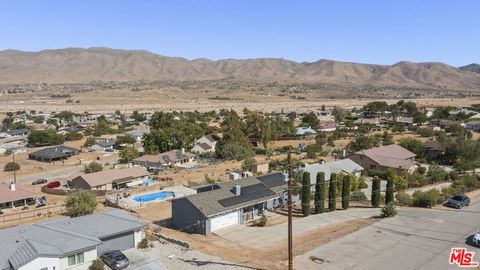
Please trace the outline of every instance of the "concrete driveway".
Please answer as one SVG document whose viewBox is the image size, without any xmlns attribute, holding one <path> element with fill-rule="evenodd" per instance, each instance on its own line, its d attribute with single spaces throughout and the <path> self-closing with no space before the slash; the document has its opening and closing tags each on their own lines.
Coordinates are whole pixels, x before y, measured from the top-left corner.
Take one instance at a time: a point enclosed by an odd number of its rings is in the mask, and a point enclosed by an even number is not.
<svg viewBox="0 0 480 270">
<path fill-rule="evenodd" d="M 130 267 L 129 265 L 128 269 L 137 270 L 163 270 L 165 269 L 160 262 L 156 259 L 150 256 L 149 255 L 148 253 L 140 251 L 135 248 L 133 248 L 122 252 L 129 258 L 130 262 Z"/>
<path fill-rule="evenodd" d="M 477 252 L 473 260 L 480 261 L 478 254 L 480 249 L 469 245 L 467 241 L 475 232 L 480 224 L 480 203 L 477 202 L 461 210 L 448 209 L 444 208 L 440 209 L 400 208 L 397 217 L 384 219 L 349 235 L 314 249 L 295 258 L 295 269 L 360 269 L 364 270 L 397 269 L 401 270 L 416 269 L 461 269 L 457 266 L 449 265 L 449 255 L 452 247 L 465 247 L 470 251 Z M 336 212 L 340 215 L 348 215 Z"/>
<path fill-rule="evenodd" d="M 218 235 L 236 244 L 240 245 L 256 247 L 263 247 L 268 246 L 283 240 L 287 239 L 287 222 L 286 222 L 272 226 L 262 227 L 250 227 L 244 224 L 234 225 L 214 232 Z M 335 212 L 315 215 L 311 215 L 305 218 L 301 218 L 293 220 L 293 232 L 294 236 L 328 225 L 350 220 L 361 218 L 366 218 L 380 214 L 380 209 L 364 208 L 352 208 L 347 210 L 339 210 Z M 341 215 L 337 213 L 345 213 Z"/>
</svg>

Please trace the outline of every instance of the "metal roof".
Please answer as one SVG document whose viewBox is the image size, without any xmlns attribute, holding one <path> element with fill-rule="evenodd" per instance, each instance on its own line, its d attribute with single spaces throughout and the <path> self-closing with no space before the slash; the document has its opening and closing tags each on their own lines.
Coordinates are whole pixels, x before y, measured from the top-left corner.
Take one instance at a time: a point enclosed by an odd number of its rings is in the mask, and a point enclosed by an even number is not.
<svg viewBox="0 0 480 270">
<path fill-rule="evenodd" d="M 56 220 L 17 226 L 0 230 L 0 269 L 10 269 L 11 266 L 15 268 L 21 267 L 36 258 L 41 256 L 56 257 L 64 257 L 79 251 L 86 250 L 97 246 L 102 243 L 100 238 L 145 227 L 147 225 L 121 210 L 114 210 L 107 212 L 101 212 L 86 216 L 75 218 L 61 218 Z"/>
</svg>

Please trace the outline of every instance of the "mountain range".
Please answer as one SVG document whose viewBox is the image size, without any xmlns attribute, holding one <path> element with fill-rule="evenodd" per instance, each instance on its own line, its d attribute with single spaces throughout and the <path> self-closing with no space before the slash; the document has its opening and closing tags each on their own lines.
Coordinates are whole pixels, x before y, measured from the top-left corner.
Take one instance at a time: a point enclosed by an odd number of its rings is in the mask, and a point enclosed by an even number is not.
<svg viewBox="0 0 480 270">
<path fill-rule="evenodd" d="M 480 65 L 474 64 L 458 68 L 443 63 L 435 62 L 416 63 L 404 61 L 391 65 L 384 65 L 366 64 L 324 60 L 306 63 L 302 63 L 276 58 L 265 58 L 238 60 L 234 59 L 227 59 L 214 61 L 204 58 L 189 60 L 184 58 L 163 56 L 140 50 L 124 50 L 93 47 L 95 48 L 70 48 L 29 52 L 14 50 L 8 50 L 0 51 L 0 84 L 25 83 L 85 83 L 95 81 L 177 80 L 210 80 L 230 78 L 242 80 L 248 80 L 343 84 L 363 86 L 369 85 L 384 86 L 427 88 L 461 90 L 480 90 Z"/>
</svg>

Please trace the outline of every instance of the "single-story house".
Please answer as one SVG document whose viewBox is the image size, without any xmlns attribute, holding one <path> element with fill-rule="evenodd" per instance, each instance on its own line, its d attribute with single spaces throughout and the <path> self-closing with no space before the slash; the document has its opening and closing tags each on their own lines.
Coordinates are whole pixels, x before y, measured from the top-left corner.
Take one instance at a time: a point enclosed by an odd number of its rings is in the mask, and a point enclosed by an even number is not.
<svg viewBox="0 0 480 270">
<path fill-rule="evenodd" d="M 398 172 L 412 172 L 417 168 L 416 164 L 414 160 L 416 156 L 415 154 L 404 148 L 399 145 L 393 144 L 392 145 L 382 146 L 366 150 L 358 151 L 352 154 L 347 157 L 356 163 L 360 165 L 366 170 L 370 172 L 375 171 L 386 171 L 391 168 L 396 170 Z"/>
<path fill-rule="evenodd" d="M 466 128 L 473 131 L 479 132 L 480 130 L 480 121 L 476 120 L 472 121 L 470 121 L 466 123 Z"/>
<path fill-rule="evenodd" d="M 112 151 L 115 144 L 116 144 L 116 140 L 107 140 L 103 141 L 98 141 L 93 145 L 89 148 L 95 151 Z"/>
<path fill-rule="evenodd" d="M 0 270 L 85 270 L 104 252 L 112 250 L 124 250 L 136 247 L 139 242 L 145 237 L 143 230 L 147 225 L 122 210 L 112 210 L 74 218 L 66 217 L 38 223 L 21 225 L 0 230 L 0 238 L 2 242 L 0 246 Z"/>
<path fill-rule="evenodd" d="M 355 126 L 356 125 L 366 125 L 366 124 L 378 126 L 382 123 L 381 122 L 379 118 L 360 118 L 354 121 Z"/>
<path fill-rule="evenodd" d="M 108 170 L 86 174 L 82 174 L 73 176 L 68 182 L 68 183 L 71 188 L 89 190 L 117 190 L 140 185 L 143 184 L 143 180 L 147 179 L 150 174 L 145 168 L 138 166 L 122 169 L 116 169 Z"/>
<path fill-rule="evenodd" d="M 194 154 L 188 153 L 183 149 L 181 150 L 174 150 L 162 153 L 155 155 L 145 155 L 140 157 L 133 160 L 132 161 L 133 164 L 142 166 L 149 169 L 160 170 L 167 168 L 178 166 L 185 163 L 194 161 L 195 156 Z"/>
<path fill-rule="evenodd" d="M 359 177 L 364 169 L 364 168 L 350 159 L 346 159 L 338 160 L 331 162 L 325 163 L 323 162 L 311 164 L 301 164 L 297 171 L 302 171 L 310 173 L 310 181 L 312 186 L 312 190 L 316 189 L 315 188 L 316 178 L 319 172 L 323 172 L 325 176 L 325 181 L 330 181 L 331 173 L 337 173 L 350 174 L 356 177 Z"/>
<path fill-rule="evenodd" d="M 0 132 L 0 138 L 8 138 L 12 137 L 27 136 L 30 131 L 30 130 L 26 128 L 24 129 L 16 129 L 5 131 Z"/>
<path fill-rule="evenodd" d="M 144 134 L 150 132 L 150 129 L 148 128 L 140 128 L 138 129 L 137 129 L 126 132 L 126 134 L 130 136 L 136 140 L 138 142 L 140 142 L 141 141 Z"/>
<path fill-rule="evenodd" d="M 454 126 L 461 125 L 461 123 L 462 122 L 448 119 L 432 119 L 434 120 L 430 120 L 429 125 L 435 127 L 439 127 L 442 129 L 447 130 Z"/>
<path fill-rule="evenodd" d="M 413 117 L 405 117 L 399 116 L 395 118 L 395 123 L 401 124 L 407 126 L 415 126 L 414 120 Z"/>
<path fill-rule="evenodd" d="M 306 138 L 304 137 L 314 137 L 317 133 L 318 132 L 310 127 L 297 127 L 296 130 L 295 136 Z"/>
<path fill-rule="evenodd" d="M 198 193 L 184 197 L 172 200 L 172 226 L 179 230 L 202 234 L 206 234 L 231 225 L 244 223 L 257 218 L 262 214 L 265 209 L 271 209 L 286 205 L 286 191 L 288 176 L 282 173 L 273 173 L 262 176 L 251 177 L 225 182 L 219 183 L 197 190 Z M 294 196 L 293 201 L 298 201 L 298 196 Z"/>
<path fill-rule="evenodd" d="M 425 143 L 426 151 L 426 158 L 429 159 L 435 159 L 445 154 L 445 149 L 442 144 L 438 141 L 434 140 L 430 140 Z"/>
<path fill-rule="evenodd" d="M 14 208 L 20 206 L 35 204 L 37 195 L 33 189 L 29 189 L 23 185 L 19 184 L 11 183 L 10 185 L 4 184 L 0 184 L 0 208 Z"/>
<path fill-rule="evenodd" d="M 220 137 L 214 134 L 208 134 L 210 135 L 205 135 L 198 139 L 194 142 L 194 146 L 191 150 L 191 152 L 199 153 L 200 154 L 210 152 L 215 152 L 217 142 L 221 139 Z"/>
<path fill-rule="evenodd" d="M 85 128 L 83 126 L 77 125 L 78 126 L 73 126 L 65 127 L 64 129 L 65 131 L 74 133 L 83 131 Z"/>
<path fill-rule="evenodd" d="M 324 132 L 332 132 L 336 130 L 337 129 L 337 125 L 334 123 L 328 123 L 321 125 L 319 129 L 319 131 Z"/>
<path fill-rule="evenodd" d="M 61 145 L 62 146 L 57 146 L 45 148 L 29 154 L 29 159 L 31 159 L 44 162 L 49 162 L 62 160 L 67 159 L 70 157 L 74 155 L 78 155 L 80 152 L 80 150 L 73 148 Z"/>
</svg>

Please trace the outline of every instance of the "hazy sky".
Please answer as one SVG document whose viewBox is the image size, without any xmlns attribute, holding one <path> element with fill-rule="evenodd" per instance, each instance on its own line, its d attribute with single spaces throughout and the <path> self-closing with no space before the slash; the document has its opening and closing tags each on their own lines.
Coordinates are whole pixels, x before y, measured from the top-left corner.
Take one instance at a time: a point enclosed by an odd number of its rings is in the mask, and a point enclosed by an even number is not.
<svg viewBox="0 0 480 270">
<path fill-rule="evenodd" d="M 32 51 L 54 48 L 98 46 L 125 49 L 142 49 L 169 56 L 180 56 L 190 59 L 204 57 L 212 59 L 233 58 L 281 57 L 297 61 L 315 61 L 319 59 L 328 59 L 368 63 L 391 64 L 403 60 L 418 62 L 425 61 L 438 61 L 457 66 L 480 61 L 480 0 L 379 0 L 375 1 L 359 0 L 344 1 L 338 0 L 321 1 L 211 0 L 170 1 L 124 0 L 31 1 L 11 0 L 0 2 L 0 49 L 15 49 Z"/>
</svg>

